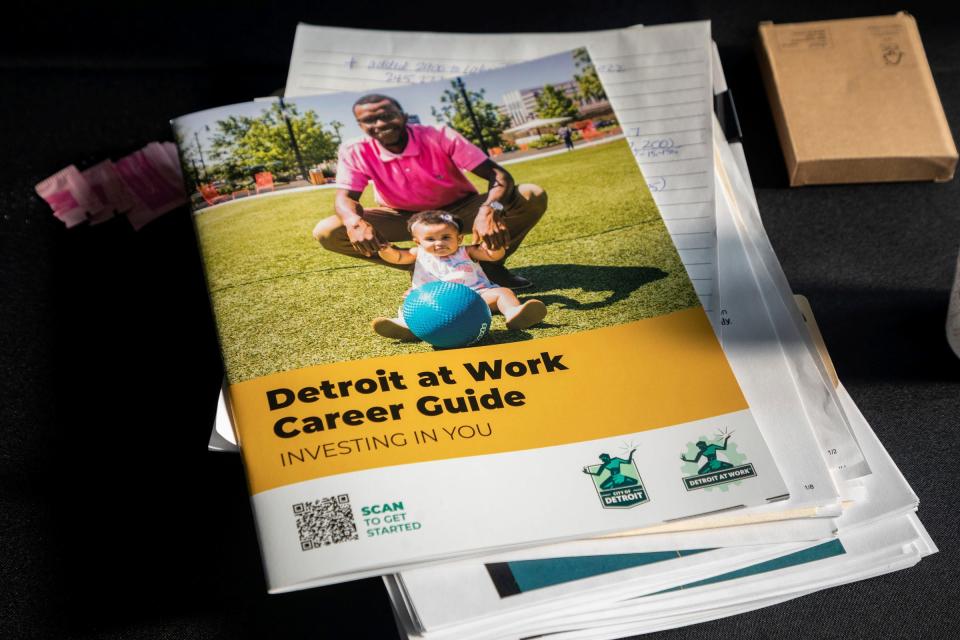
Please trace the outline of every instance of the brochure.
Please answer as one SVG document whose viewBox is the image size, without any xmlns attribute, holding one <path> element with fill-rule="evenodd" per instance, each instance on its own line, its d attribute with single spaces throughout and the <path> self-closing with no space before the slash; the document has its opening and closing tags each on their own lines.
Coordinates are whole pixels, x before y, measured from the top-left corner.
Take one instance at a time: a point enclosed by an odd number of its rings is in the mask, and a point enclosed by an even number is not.
<svg viewBox="0 0 960 640">
<path fill-rule="evenodd" d="M 463 77 L 370 91 L 252 102 L 199 112 L 172 121 L 185 177 L 193 191 L 194 218 L 226 369 L 229 405 L 247 474 L 270 592 L 278 592 L 390 573 L 448 559 L 600 535 L 784 499 L 789 494 L 636 163 L 586 49 L 579 49 L 492 70 L 465 68 Z"/>
</svg>

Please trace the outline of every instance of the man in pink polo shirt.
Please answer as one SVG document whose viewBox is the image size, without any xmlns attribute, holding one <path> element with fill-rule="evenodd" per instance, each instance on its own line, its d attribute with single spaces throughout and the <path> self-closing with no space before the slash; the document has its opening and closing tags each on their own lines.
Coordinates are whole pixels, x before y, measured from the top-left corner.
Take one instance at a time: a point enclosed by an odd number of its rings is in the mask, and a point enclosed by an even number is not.
<svg viewBox="0 0 960 640">
<path fill-rule="evenodd" d="M 544 189 L 532 184 L 515 184 L 511 175 L 453 129 L 411 124 L 395 99 L 379 94 L 362 96 L 354 105 L 354 115 L 366 137 L 346 142 L 340 146 L 336 182 L 335 215 L 321 220 L 312 233 L 325 249 L 383 265 L 397 267 L 380 259 L 376 252 L 389 243 L 411 239 L 407 227 L 408 217 L 420 211 L 441 209 L 456 215 L 471 227 L 475 239 L 493 250 L 506 248 L 505 261 L 546 211 L 547 197 Z M 501 262 L 484 264 L 483 268 L 489 279 L 498 285 L 518 289 L 531 286 L 531 281 L 509 272 Z M 365 209 L 359 202 L 362 192 L 372 180 L 378 207 Z M 469 171 L 488 182 L 488 191 L 480 195 L 462 171 Z"/>
</svg>

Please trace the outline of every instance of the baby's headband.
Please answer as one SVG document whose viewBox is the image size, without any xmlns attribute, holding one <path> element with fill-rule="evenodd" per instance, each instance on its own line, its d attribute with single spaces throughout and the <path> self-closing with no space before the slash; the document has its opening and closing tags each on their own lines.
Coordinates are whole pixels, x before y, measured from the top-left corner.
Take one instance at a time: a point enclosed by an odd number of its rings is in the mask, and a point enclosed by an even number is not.
<svg viewBox="0 0 960 640">
<path fill-rule="evenodd" d="M 458 231 L 462 231 L 462 221 L 458 218 L 448 213 L 443 213 L 438 216 L 446 222 L 455 225 Z"/>
</svg>

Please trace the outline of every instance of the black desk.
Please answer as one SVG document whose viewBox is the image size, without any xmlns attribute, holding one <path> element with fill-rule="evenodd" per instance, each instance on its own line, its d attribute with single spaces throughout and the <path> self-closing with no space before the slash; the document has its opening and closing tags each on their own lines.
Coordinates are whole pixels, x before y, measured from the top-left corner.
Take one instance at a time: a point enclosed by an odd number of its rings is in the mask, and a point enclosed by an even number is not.
<svg viewBox="0 0 960 640">
<path fill-rule="evenodd" d="M 0 371 L 3 393 L 0 409 L 0 638 L 392 637 L 394 629 L 385 592 L 377 579 L 267 598 L 239 458 L 205 452 L 222 369 L 188 212 L 181 208 L 135 234 L 123 220 L 66 231 L 33 192 L 34 183 L 66 165 L 120 157 L 155 139 L 169 139 L 169 117 L 271 93 L 283 84 L 296 21 L 376 28 L 495 31 L 594 29 L 710 18 L 744 127 L 745 147 L 765 223 L 793 287 L 810 298 L 841 378 L 919 495 L 922 519 L 942 551 L 915 568 L 707 625 L 666 632 L 658 637 L 954 637 L 957 625 L 956 480 L 949 448 L 957 442 L 960 365 L 943 340 L 947 298 L 960 239 L 960 185 L 953 183 L 789 188 L 753 51 L 756 23 L 880 14 L 908 8 L 917 18 L 940 94 L 955 134 L 960 126 L 960 23 L 933 8 L 879 3 L 709 6 L 698 2 L 647 4 L 623 2 L 602 6 L 474 6 L 470 23 L 457 22 L 449 3 L 430 13 L 403 3 L 372 7 L 160 7 L 116 12 L 76 5 L 64 10 L 35 3 L 5 17 L 0 40 L 2 204 L 0 208 Z"/>
</svg>

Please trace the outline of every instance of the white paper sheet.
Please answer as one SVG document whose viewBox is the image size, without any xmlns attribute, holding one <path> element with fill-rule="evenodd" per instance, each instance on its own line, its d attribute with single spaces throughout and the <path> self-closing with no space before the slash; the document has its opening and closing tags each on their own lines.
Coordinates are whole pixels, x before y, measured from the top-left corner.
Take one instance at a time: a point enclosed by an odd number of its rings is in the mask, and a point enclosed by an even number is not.
<svg viewBox="0 0 960 640">
<path fill-rule="evenodd" d="M 568 624 L 580 629 L 562 632 L 550 637 L 556 640 L 581 640 L 596 638 L 613 638 L 671 628 L 726 616 L 772 604 L 814 591 L 912 566 L 925 555 L 922 527 L 914 516 L 903 516 L 886 522 L 874 530 L 858 532 L 843 538 L 846 554 L 812 562 L 806 565 L 678 592 L 641 598 L 631 602 L 620 602 L 587 615 L 563 617 L 553 624 L 554 630 Z M 518 638 L 528 635 L 527 631 L 506 636 Z M 422 636 L 432 638 L 432 633 Z"/>
<path fill-rule="evenodd" d="M 781 464 L 781 471 L 791 493 L 790 499 L 782 508 L 803 503 L 806 495 L 838 495 L 833 479 L 822 458 L 814 455 L 797 455 L 797 452 L 812 452 L 821 450 L 805 412 L 803 404 L 787 361 L 787 356 L 778 340 L 776 329 L 764 307 L 763 291 L 751 267 L 745 244 L 737 231 L 727 191 L 718 183 L 717 202 L 717 222 L 718 242 L 723 258 L 718 264 L 719 293 L 724 306 L 741 310 L 734 320 L 721 310 L 720 336 L 728 359 L 774 455 Z M 717 146 L 726 145 L 724 140 L 716 139 Z"/>
<path fill-rule="evenodd" d="M 236 437 L 233 431 L 232 422 L 227 405 L 226 398 L 226 382 L 225 380 L 218 397 L 218 401 L 214 424 L 208 444 L 208 449 L 212 451 L 233 452 L 238 452 L 239 449 L 236 443 Z"/>
<path fill-rule="evenodd" d="M 842 384 L 837 388 L 843 408 L 847 413 L 855 433 L 873 472 L 870 476 L 858 480 L 856 485 L 866 493 L 867 499 L 855 502 L 847 508 L 838 520 L 838 526 L 846 531 L 858 527 L 867 527 L 880 520 L 915 511 L 919 503 L 919 499 Z"/>
<path fill-rule="evenodd" d="M 721 341 L 729 354 L 733 346 L 730 341 L 736 333 L 735 324 L 754 320 L 747 316 L 764 311 L 756 305 L 752 293 L 742 288 L 744 273 L 752 271 L 774 330 L 772 337 L 741 333 L 744 346 L 749 347 L 749 341 L 771 340 L 779 344 L 785 355 L 803 411 L 817 436 L 822 454 L 839 481 L 866 476 L 870 472 L 859 446 L 842 411 L 826 370 L 806 329 L 783 272 L 763 227 L 752 192 L 740 176 L 735 158 L 725 140 L 715 134 L 717 164 L 718 189 L 722 187 L 722 195 L 718 194 L 718 244 L 720 257 L 718 265 Z M 744 247 L 751 264 L 741 272 L 737 251 L 740 246 Z M 725 206 L 730 210 L 729 226 L 721 230 L 720 209 Z"/>
<path fill-rule="evenodd" d="M 821 540 L 833 536 L 837 530 L 837 518 L 818 518 L 785 520 L 727 527 L 708 530 L 683 531 L 672 533 L 650 534 L 574 541 L 500 553 L 480 559 L 481 563 L 592 555 L 605 555 L 719 547 L 739 547 Z"/>
<path fill-rule="evenodd" d="M 559 606 L 567 612 L 589 607 L 592 603 L 607 602 L 643 594 L 651 594 L 690 581 L 723 573 L 808 547 L 812 542 L 715 550 L 616 572 L 617 580 L 610 580 L 610 573 L 502 598 L 498 594 L 483 564 L 458 564 L 441 573 L 427 569 L 402 572 L 399 583 L 416 605 L 415 610 L 420 623 L 438 637 L 464 637 L 468 631 L 480 637 L 498 638 L 501 630 L 515 624 L 522 624 L 538 615 L 553 616 Z"/>
<path fill-rule="evenodd" d="M 814 429 L 822 443 L 822 450 L 839 480 L 861 477 L 869 474 L 869 467 L 863 464 L 863 456 L 847 421 L 834 410 L 839 401 L 833 392 L 830 378 L 803 324 L 803 319 L 793 300 L 792 293 L 759 216 L 759 208 L 742 145 L 738 140 L 718 147 L 721 157 L 721 167 L 717 171 L 717 178 L 722 181 L 724 175 L 728 176 L 728 189 L 732 190 L 732 199 L 736 204 L 741 224 L 747 229 L 750 240 L 749 254 L 755 270 L 759 268 L 759 280 L 766 290 L 775 290 L 781 300 L 772 316 L 779 320 L 778 330 L 784 342 L 791 345 L 799 332 L 800 340 L 810 353 L 813 363 L 792 363 L 795 378 L 807 404 L 813 405 L 806 410 L 814 423 Z M 713 81 L 715 94 L 721 94 L 728 89 L 718 49 L 713 43 Z M 823 401 L 823 396 L 813 397 L 811 390 L 817 387 L 815 380 L 818 374 L 831 397 L 828 401 Z M 718 285 L 717 305 L 721 310 L 726 306 L 721 299 Z M 722 259 L 718 241 L 717 264 Z"/>
<path fill-rule="evenodd" d="M 409 637 L 422 637 L 438 640 L 450 637 L 465 639 L 518 638 L 540 633 L 561 633 L 564 638 L 595 637 L 585 633 L 608 629 L 612 637 L 680 626 L 756 608 L 801 595 L 810 591 L 864 578 L 890 570 L 891 563 L 901 563 L 896 568 L 910 565 L 937 549 L 913 513 L 882 520 L 869 528 L 857 528 L 840 535 L 844 553 L 767 572 L 645 597 L 618 599 L 614 596 L 599 599 L 588 597 L 571 606 L 556 607 L 545 613 L 531 606 L 523 615 L 492 617 L 465 624 L 418 633 L 421 621 L 414 622 L 400 585 L 387 581 L 388 590 Z M 613 583 L 620 572 L 606 575 Z"/>
</svg>

